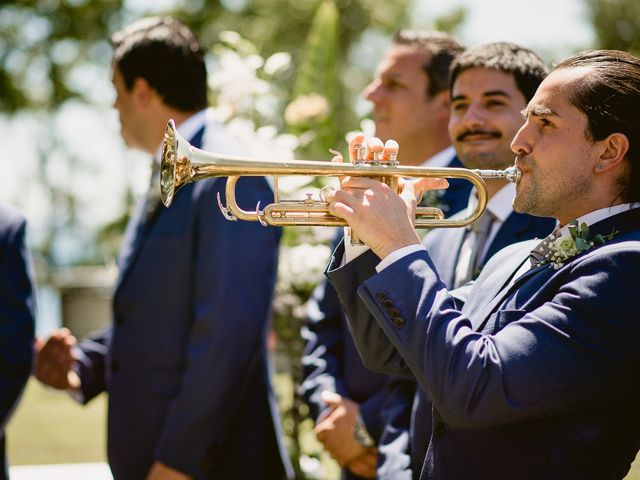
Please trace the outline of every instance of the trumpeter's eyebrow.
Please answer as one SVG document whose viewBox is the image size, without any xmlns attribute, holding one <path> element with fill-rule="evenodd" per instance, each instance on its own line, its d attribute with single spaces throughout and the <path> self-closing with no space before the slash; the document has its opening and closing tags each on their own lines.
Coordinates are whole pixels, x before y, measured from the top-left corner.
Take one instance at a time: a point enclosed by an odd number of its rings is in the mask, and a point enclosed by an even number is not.
<svg viewBox="0 0 640 480">
<path fill-rule="evenodd" d="M 532 107 L 528 107 L 524 109 L 520 112 L 522 116 L 526 119 L 529 115 L 532 116 L 557 116 L 557 114 L 548 107 L 540 106 L 536 106 Z"/>
</svg>

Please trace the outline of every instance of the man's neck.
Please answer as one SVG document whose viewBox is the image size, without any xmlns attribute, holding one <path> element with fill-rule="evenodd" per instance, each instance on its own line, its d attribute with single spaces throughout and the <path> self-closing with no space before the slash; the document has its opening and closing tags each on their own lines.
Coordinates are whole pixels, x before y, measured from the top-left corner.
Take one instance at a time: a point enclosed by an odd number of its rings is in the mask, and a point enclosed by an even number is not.
<svg viewBox="0 0 640 480">
<path fill-rule="evenodd" d="M 151 119 L 149 123 L 149 135 L 145 150 L 149 154 L 154 155 L 158 148 L 162 143 L 164 139 L 164 134 L 166 125 L 170 119 L 173 119 L 177 127 L 196 112 L 182 112 L 171 109 L 165 109 L 161 112 L 160 112 Z"/>
</svg>

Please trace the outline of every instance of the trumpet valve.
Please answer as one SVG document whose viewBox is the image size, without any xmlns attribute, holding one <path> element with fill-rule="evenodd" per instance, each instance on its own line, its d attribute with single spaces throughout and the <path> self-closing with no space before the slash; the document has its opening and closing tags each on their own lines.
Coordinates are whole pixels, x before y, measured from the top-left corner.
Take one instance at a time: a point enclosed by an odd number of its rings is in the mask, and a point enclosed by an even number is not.
<svg viewBox="0 0 640 480">
<path fill-rule="evenodd" d="M 356 164 L 361 164 L 365 163 L 365 146 L 362 144 L 358 144 L 354 146 L 355 152 L 356 154 L 354 162 Z"/>
<path fill-rule="evenodd" d="M 399 148 L 399 144 L 394 140 L 390 139 L 385 142 L 384 148 L 387 152 L 388 156 L 388 160 L 386 163 L 390 166 L 395 166 L 393 167 L 400 165 L 397 159 Z"/>
<path fill-rule="evenodd" d="M 303 201 L 305 205 L 312 205 L 315 203 L 313 199 L 313 194 L 308 192 L 304 194 L 306 195 L 306 197 L 304 201 Z"/>
</svg>

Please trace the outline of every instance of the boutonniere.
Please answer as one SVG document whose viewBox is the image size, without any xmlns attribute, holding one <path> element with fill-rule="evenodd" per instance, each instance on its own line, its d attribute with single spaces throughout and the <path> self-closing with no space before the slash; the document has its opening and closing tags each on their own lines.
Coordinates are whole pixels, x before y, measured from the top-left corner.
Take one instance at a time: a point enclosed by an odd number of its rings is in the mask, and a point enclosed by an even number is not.
<svg viewBox="0 0 640 480">
<path fill-rule="evenodd" d="M 600 234 L 590 237 L 589 226 L 585 223 L 579 223 L 576 221 L 571 221 L 568 228 L 570 234 L 561 236 L 557 238 L 549 240 L 548 245 L 544 245 L 540 247 L 542 251 L 546 250 L 546 255 L 537 265 L 543 265 L 549 263 L 556 270 L 562 267 L 566 261 L 597 246 L 601 245 L 615 237 L 619 231 L 613 231 L 607 235 Z"/>
</svg>

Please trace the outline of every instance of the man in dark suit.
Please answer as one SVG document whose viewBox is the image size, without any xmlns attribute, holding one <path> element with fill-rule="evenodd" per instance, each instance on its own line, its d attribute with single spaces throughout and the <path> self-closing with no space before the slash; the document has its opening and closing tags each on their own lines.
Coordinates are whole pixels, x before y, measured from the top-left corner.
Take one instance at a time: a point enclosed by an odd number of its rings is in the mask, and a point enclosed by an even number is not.
<svg viewBox="0 0 640 480">
<path fill-rule="evenodd" d="M 460 54 L 454 61 L 451 68 L 450 83 L 452 110 L 449 125 L 449 133 L 458 156 L 467 169 L 503 169 L 512 165 L 514 156 L 510 149 L 511 141 L 523 122 L 521 113 L 548 71 L 542 60 L 532 51 L 510 43 L 498 42 L 473 47 Z M 511 203 L 515 192 L 514 184 L 502 179 L 486 180 L 488 201 L 484 216 L 473 225 L 463 228 L 450 228 L 436 229 L 427 236 L 424 243 L 444 284 L 449 288 L 461 286 L 474 279 L 486 263 L 496 252 L 513 243 L 547 235 L 554 229 L 555 221 L 549 218 L 531 216 L 513 211 Z M 392 377 L 387 388 L 387 395 L 382 413 L 386 423 L 379 445 L 379 458 L 378 477 L 396 480 L 417 478 L 420 472 L 431 432 L 431 404 L 423 389 L 418 389 L 414 378 Z M 453 216 L 461 218 L 470 214 L 477 204 L 477 193 L 473 191 L 468 210 Z"/>
<path fill-rule="evenodd" d="M 22 216 L 11 208 L 0 206 L 0 479 L 8 479 L 8 468 L 5 453 L 5 428 L 20 398 L 31 371 L 33 353 L 35 310 L 35 300 L 30 263 L 25 241 L 26 222 Z"/>
<path fill-rule="evenodd" d="M 316 423 L 316 434 L 330 454 L 345 468 L 343 472 L 345 478 L 358 478 L 375 476 L 376 454 L 374 446 L 380 435 L 382 425 L 379 415 L 386 377 L 369 371 L 362 365 L 348 330 L 343 311 L 331 286 L 325 281 L 317 287 L 308 305 L 308 322 L 302 333 L 307 343 L 303 359 L 304 379 L 301 389 L 311 408 L 311 414 Z M 381 61 L 374 79 L 362 94 L 372 103 L 377 135 L 385 139 L 393 138 L 403 143 L 398 160 L 404 165 L 422 165 L 436 167 L 461 167 L 447 135 L 450 101 L 447 86 L 449 64 L 463 48 L 452 37 L 438 32 L 422 32 L 400 31 L 395 36 L 392 48 Z M 430 192 L 428 204 L 442 208 L 449 215 L 466 207 L 471 186 L 468 181 L 452 181 L 450 189 Z M 335 243 L 343 237 L 341 229 Z"/>
<path fill-rule="evenodd" d="M 412 226 L 407 211 L 415 202 L 413 185 L 407 185 L 401 197 L 369 179 L 343 182 L 347 190 L 330 195 L 330 211 L 344 218 L 372 250 L 339 269 L 335 258 L 328 273 L 346 309 L 354 337 L 366 365 L 377 370 L 413 373 L 434 404 L 433 430 L 421 478 L 428 479 L 596 479 L 624 477 L 640 446 L 640 413 L 637 408 L 640 324 L 637 320 L 637 273 L 640 268 L 640 161 L 637 113 L 640 106 L 640 59 L 620 51 L 582 52 L 560 63 L 542 83 L 525 111 L 526 121 L 511 143 L 522 175 L 513 204 L 516 211 L 557 218 L 558 230 L 544 240 L 519 243 L 500 251 L 488 263 L 471 289 L 448 291 Z M 358 196 L 355 187 L 366 190 Z"/>
<path fill-rule="evenodd" d="M 54 335 L 39 353 L 37 373 L 41 380 L 59 388 L 75 387 L 75 395 L 85 403 L 103 391 L 109 392 L 108 454 L 110 466 L 116 479 L 281 479 L 291 470 L 281 440 L 278 407 L 271 388 L 266 347 L 267 326 L 276 274 L 279 229 L 261 227 L 257 222 L 228 222 L 217 208 L 216 195 L 224 196 L 225 179 L 210 179 L 182 187 L 170 209 L 159 206 L 159 176 L 154 167 L 150 192 L 140 203 L 125 233 L 113 303 L 114 325 L 71 349 L 72 339 Z M 247 155 L 245 147 L 207 111 L 207 82 L 203 48 L 186 26 L 171 18 L 149 18 L 138 21 L 114 36 L 113 81 L 117 95 L 115 102 L 126 144 L 155 155 L 155 168 L 166 122 L 173 117 L 179 132 L 195 146 L 226 154 Z M 238 202 L 246 209 L 271 200 L 272 191 L 263 177 L 242 178 L 237 189 Z M 72 357 L 80 382 L 70 386 L 67 372 L 56 359 Z"/>
</svg>

